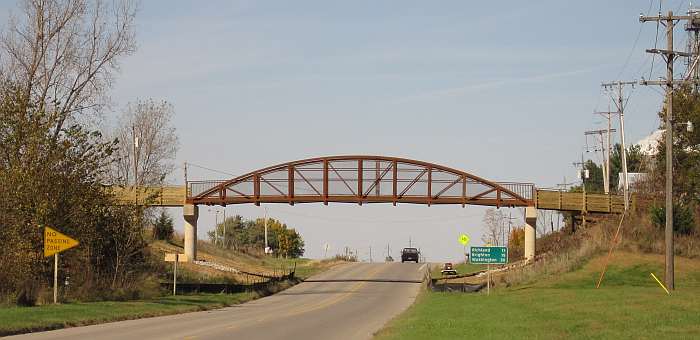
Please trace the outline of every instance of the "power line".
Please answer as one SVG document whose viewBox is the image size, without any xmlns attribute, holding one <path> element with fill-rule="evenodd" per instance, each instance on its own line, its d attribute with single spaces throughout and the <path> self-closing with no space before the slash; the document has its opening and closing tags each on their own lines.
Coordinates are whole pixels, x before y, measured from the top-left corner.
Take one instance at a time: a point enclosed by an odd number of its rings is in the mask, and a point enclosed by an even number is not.
<svg viewBox="0 0 700 340">
<path fill-rule="evenodd" d="M 622 68 L 616 77 L 617 78 L 619 78 L 627 67 L 630 61 L 632 56 L 634 53 L 641 35 L 642 29 L 643 31 L 644 26 L 640 22 L 640 26 L 632 47 L 624 63 Z M 649 14 L 653 6 L 653 4 L 654 0 L 650 0 L 649 9 L 648 7 L 647 14 Z"/>
<path fill-rule="evenodd" d="M 366 219 L 362 219 L 342 217 L 335 218 L 294 212 L 288 210 L 275 208 L 278 211 L 287 214 L 296 216 L 309 218 L 328 221 L 331 222 L 364 223 L 388 223 L 386 224 L 397 223 L 424 222 L 431 221 L 450 221 L 481 216 L 482 213 L 455 216 L 450 218 L 446 218 L 442 215 L 438 217 L 434 217 L 410 219 L 392 220 Z"/>
<path fill-rule="evenodd" d="M 186 162 L 187 165 L 190 165 L 199 168 L 217 173 L 235 177 L 238 176 L 224 171 L 214 169 L 199 165 L 194 163 Z"/>
<path fill-rule="evenodd" d="M 656 23 L 656 33 L 655 38 L 654 49 L 658 48 L 657 47 L 658 42 L 658 38 L 660 22 L 658 20 Z M 655 58 L 655 54 L 652 55 L 651 66 L 649 75 L 649 79 L 651 79 L 654 65 Z M 661 16 L 662 6 L 662 2 L 663 1 L 659 0 L 659 6 L 658 15 Z"/>
</svg>

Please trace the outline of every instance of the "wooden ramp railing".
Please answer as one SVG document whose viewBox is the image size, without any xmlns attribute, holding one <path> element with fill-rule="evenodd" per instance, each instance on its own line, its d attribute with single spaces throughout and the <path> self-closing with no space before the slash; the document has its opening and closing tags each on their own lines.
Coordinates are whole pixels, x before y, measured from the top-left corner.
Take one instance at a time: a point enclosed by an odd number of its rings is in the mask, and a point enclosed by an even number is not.
<svg viewBox="0 0 700 340">
<path fill-rule="evenodd" d="M 184 205 L 186 196 L 185 191 L 185 186 L 142 187 L 135 188 L 133 187 L 121 187 L 113 186 L 107 188 L 116 195 L 118 202 L 125 204 L 130 204 L 134 203 L 140 205 L 168 207 L 180 207 Z"/>
<path fill-rule="evenodd" d="M 551 190 L 540 190 L 538 189 L 536 193 L 536 208 L 547 210 L 572 211 L 584 211 L 590 213 L 622 213 L 624 210 L 624 198 L 619 195 L 593 194 L 589 193 L 584 194 L 580 192 L 567 192 Z"/>
</svg>

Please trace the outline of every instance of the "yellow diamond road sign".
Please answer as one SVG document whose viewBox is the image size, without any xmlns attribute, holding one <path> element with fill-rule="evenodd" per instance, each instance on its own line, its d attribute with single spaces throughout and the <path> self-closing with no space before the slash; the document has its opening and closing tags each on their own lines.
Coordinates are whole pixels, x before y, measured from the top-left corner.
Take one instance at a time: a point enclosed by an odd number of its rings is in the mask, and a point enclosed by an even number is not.
<svg viewBox="0 0 700 340">
<path fill-rule="evenodd" d="M 468 244 L 469 240 L 470 240 L 468 236 L 464 234 L 461 234 L 459 238 L 459 242 L 464 245 Z"/>
<path fill-rule="evenodd" d="M 49 227 L 45 227 L 44 234 L 44 256 L 47 257 L 66 250 L 77 246 L 79 242 Z"/>
</svg>

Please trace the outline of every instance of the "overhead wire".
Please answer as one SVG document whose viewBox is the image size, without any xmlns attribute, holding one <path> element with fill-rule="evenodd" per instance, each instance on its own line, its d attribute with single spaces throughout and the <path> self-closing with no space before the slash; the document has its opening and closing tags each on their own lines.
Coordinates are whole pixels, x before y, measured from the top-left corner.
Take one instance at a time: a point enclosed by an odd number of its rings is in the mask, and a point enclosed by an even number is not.
<svg viewBox="0 0 700 340">
<path fill-rule="evenodd" d="M 343 217 L 337 217 L 337 218 L 294 212 L 284 209 L 275 208 L 269 210 L 271 211 L 276 210 L 283 213 L 295 216 L 327 221 L 331 222 L 352 223 L 373 223 L 386 224 L 403 223 L 418 222 L 441 221 L 450 221 L 459 220 L 481 216 L 482 213 L 467 214 L 448 217 L 443 216 L 445 215 L 421 218 L 392 220 L 390 219 L 386 220 L 373 218 L 374 219 L 363 219 Z"/>
<path fill-rule="evenodd" d="M 638 31 L 632 47 L 627 57 L 623 66 L 616 77 L 617 78 L 619 79 L 629 64 L 630 61 L 633 54 L 634 53 L 638 43 L 641 36 L 642 31 L 644 27 L 643 23 L 640 23 Z M 649 9 L 648 7 L 647 13 L 650 13 L 654 0 L 650 0 Z"/>
<path fill-rule="evenodd" d="M 217 173 L 235 177 L 237 175 L 223 171 L 207 167 L 199 165 L 194 163 L 188 162 L 185 163 L 188 165 L 189 165 L 206 170 Z"/>
<path fill-rule="evenodd" d="M 656 22 L 656 33 L 655 38 L 654 49 L 658 48 L 657 47 L 658 41 L 658 37 L 660 24 L 660 20 Z M 647 78 L 651 79 L 653 71 L 655 59 L 655 54 L 652 54 L 651 66 L 650 68 L 649 77 Z M 659 0 L 659 6 L 658 15 L 661 16 L 662 6 L 662 2 L 663 1 Z"/>
</svg>

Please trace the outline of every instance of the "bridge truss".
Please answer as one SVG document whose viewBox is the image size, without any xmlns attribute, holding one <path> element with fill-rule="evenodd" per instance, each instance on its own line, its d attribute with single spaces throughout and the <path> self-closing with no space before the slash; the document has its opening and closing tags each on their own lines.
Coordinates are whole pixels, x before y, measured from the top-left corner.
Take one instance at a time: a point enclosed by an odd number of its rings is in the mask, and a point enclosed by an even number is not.
<svg viewBox="0 0 700 340">
<path fill-rule="evenodd" d="M 232 179 L 220 181 L 187 181 L 185 203 L 192 204 L 214 205 L 276 203 L 290 204 L 320 202 L 326 204 L 330 202 L 363 204 L 372 203 L 453 204 L 505 207 L 534 206 L 535 188 L 531 183 L 492 182 L 465 172 L 437 164 L 401 158 L 374 156 L 334 156 L 307 159 L 280 164 L 254 171 Z"/>
</svg>

